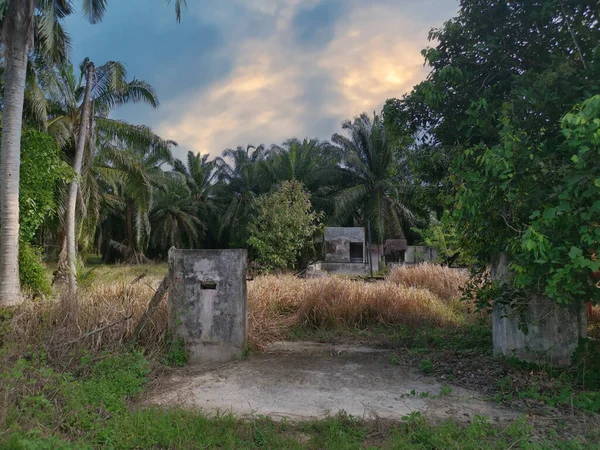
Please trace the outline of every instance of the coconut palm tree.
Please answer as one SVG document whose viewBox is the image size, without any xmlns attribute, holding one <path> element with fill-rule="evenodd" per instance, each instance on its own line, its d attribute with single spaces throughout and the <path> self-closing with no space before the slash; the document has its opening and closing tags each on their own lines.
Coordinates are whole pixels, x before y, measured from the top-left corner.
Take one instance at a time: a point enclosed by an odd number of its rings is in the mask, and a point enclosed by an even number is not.
<svg viewBox="0 0 600 450">
<path fill-rule="evenodd" d="M 19 249 L 19 212 L 20 150 L 21 133 L 28 67 L 28 56 L 34 45 L 36 34 L 41 45 L 43 54 L 56 56 L 55 49 L 60 21 L 71 12 L 69 1 L 64 0 L 10 0 L 2 2 L 2 9 L 5 13 L 2 19 L 2 27 L 5 56 L 5 73 L 3 93 L 2 135 L 0 157 L 0 305 L 14 304 L 21 302 L 18 259 Z M 87 12 L 90 18 L 101 17 L 102 11 L 93 9 L 97 2 L 91 1 Z"/>
<path fill-rule="evenodd" d="M 342 155 L 341 171 L 344 175 L 346 187 L 336 197 L 335 217 L 341 223 L 356 220 L 365 225 L 369 222 L 373 225 L 377 239 L 381 242 L 386 237 L 403 236 L 407 224 L 411 224 L 415 217 L 402 195 L 402 186 L 392 173 L 392 169 L 394 161 L 392 148 L 387 140 L 384 126 L 380 117 L 375 114 L 372 120 L 367 114 L 363 114 L 350 121 L 345 121 L 342 126 L 350 137 L 334 134 L 331 141 L 338 146 Z"/>
<path fill-rule="evenodd" d="M 76 267 L 77 254 L 76 211 L 78 207 L 79 188 L 81 184 L 88 201 L 91 193 L 84 184 L 90 173 L 83 161 L 92 162 L 98 132 L 102 135 L 118 126 L 123 138 L 129 141 L 139 139 L 137 127 L 113 120 L 108 117 L 113 108 L 128 103 L 145 102 L 156 109 L 159 103 L 153 88 L 147 83 L 136 79 L 129 81 L 123 64 L 111 61 L 97 68 L 86 58 L 80 65 L 80 76 L 75 76 L 74 67 L 70 64 L 62 67 L 59 74 L 57 94 L 53 100 L 52 119 L 47 131 L 69 152 L 73 147 L 75 152 L 72 156 L 73 168 L 77 176 L 65 194 L 66 199 L 65 226 L 64 240 L 59 260 L 59 268 L 56 274 L 57 279 L 67 278 L 70 293 L 76 292 Z M 80 212 L 87 212 L 87 202 L 79 201 Z M 91 210 L 96 218 L 98 203 L 95 203 L 96 211 Z M 82 179 L 82 172 L 88 176 Z M 79 216 L 85 218 L 87 213 Z M 79 227 L 80 232 L 86 229 Z M 88 227 L 88 231 L 96 230 Z M 93 180 L 87 180 L 93 185 Z"/>
<path fill-rule="evenodd" d="M 57 25 L 61 20 L 72 12 L 70 0 L 6 0 L 1 3 L 5 12 L 2 25 L 3 41 L 6 58 L 6 69 L 3 93 L 3 130 L 1 142 L 0 163 L 0 305 L 19 303 L 21 299 L 18 273 L 19 223 L 19 186 L 20 144 L 27 71 L 28 53 L 34 46 L 37 29 L 40 33 L 40 42 L 50 44 L 55 43 Z M 84 0 L 82 11 L 91 23 L 99 22 L 105 12 L 107 0 Z M 175 0 L 176 17 L 180 21 L 182 8 L 186 4 L 186 0 Z M 40 12 L 41 20 L 36 20 L 36 11 Z"/>
</svg>

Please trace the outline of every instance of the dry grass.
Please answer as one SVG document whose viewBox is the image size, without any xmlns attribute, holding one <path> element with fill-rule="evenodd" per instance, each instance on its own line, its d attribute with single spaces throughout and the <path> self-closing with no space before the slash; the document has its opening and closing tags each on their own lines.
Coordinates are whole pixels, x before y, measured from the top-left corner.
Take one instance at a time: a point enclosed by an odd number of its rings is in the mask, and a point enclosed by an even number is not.
<svg viewBox="0 0 600 450">
<path fill-rule="evenodd" d="M 466 320 L 465 308 L 459 305 L 460 288 L 466 280 L 465 273 L 425 263 L 412 268 L 399 268 L 394 270 L 386 281 L 371 283 L 340 278 L 304 280 L 289 276 L 262 276 L 249 283 L 248 295 L 249 309 L 249 335 L 251 343 L 258 348 L 264 348 L 269 342 L 284 338 L 293 327 L 303 327 L 308 329 L 341 327 L 362 328 L 379 324 L 405 325 L 415 327 L 425 325 L 435 327 L 454 325 Z M 134 284 L 130 280 L 146 270 L 114 275 L 111 269 L 102 269 L 102 277 L 89 288 L 82 290 L 78 299 L 64 298 L 55 301 L 27 302 L 16 311 L 13 322 L 15 326 L 4 340 L 16 343 L 14 347 L 43 346 L 50 356 L 60 357 L 76 349 L 94 352 L 119 348 L 131 341 L 134 328 L 145 311 L 158 283 L 158 278 L 149 276 Z M 154 352 L 163 348 L 167 327 L 167 311 L 164 303 L 150 317 L 140 337 L 146 351 Z"/>
<path fill-rule="evenodd" d="M 454 269 L 430 263 L 424 263 L 413 267 L 407 266 L 395 267 L 387 278 L 391 282 L 409 287 L 427 289 L 441 299 L 448 301 L 459 299 L 461 295 L 461 290 L 467 282 L 469 276 L 467 271 L 463 269 Z"/>
<path fill-rule="evenodd" d="M 74 353 L 74 350 L 94 352 L 117 350 L 130 342 L 135 327 L 153 295 L 157 283 L 143 282 L 134 284 L 121 282 L 110 284 L 97 284 L 90 288 L 81 291 L 78 298 L 64 297 L 51 301 L 27 301 L 15 310 L 12 322 L 14 326 L 4 337 L 4 341 L 12 344 L 10 351 L 16 355 L 28 348 L 44 348 L 49 357 L 55 360 L 69 360 L 64 356 Z M 167 324 L 166 304 L 163 304 L 148 320 L 140 336 L 141 341 L 148 352 L 159 352 L 164 341 Z"/>
<path fill-rule="evenodd" d="M 391 281 L 368 283 L 335 277 L 323 279 L 304 280 L 289 276 L 262 276 L 250 283 L 248 296 L 250 337 L 251 343 L 260 348 L 275 340 L 280 339 L 294 326 L 314 329 L 339 327 L 360 328 L 381 324 L 405 325 L 415 327 L 425 325 L 435 327 L 456 325 L 464 320 L 456 307 L 456 302 L 444 301 L 427 289 L 401 285 Z"/>
</svg>

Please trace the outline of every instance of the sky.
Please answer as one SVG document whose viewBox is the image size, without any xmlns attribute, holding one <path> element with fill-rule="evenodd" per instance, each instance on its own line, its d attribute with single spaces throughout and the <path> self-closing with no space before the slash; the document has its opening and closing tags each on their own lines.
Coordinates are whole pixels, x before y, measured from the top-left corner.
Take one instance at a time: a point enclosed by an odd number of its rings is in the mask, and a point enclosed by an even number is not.
<svg viewBox="0 0 600 450">
<path fill-rule="evenodd" d="M 329 139 L 333 133 L 340 132 L 342 122 L 364 112 L 380 112 L 386 98 L 401 96 L 428 75 L 420 51 L 428 45 L 427 37 L 430 29 L 438 27 L 458 12 L 458 0 L 189 0 L 180 24 L 176 23 L 174 7 L 163 0 L 113 0 L 108 2 L 107 14 L 101 24 L 91 25 L 78 14 L 67 20 L 66 27 L 72 39 L 71 59 L 75 64 L 89 56 L 98 66 L 111 59 L 126 64 L 129 76 L 147 81 L 156 89 L 161 105 L 157 111 L 146 105 L 125 106 L 115 111 L 112 116 L 132 123 L 150 125 L 159 136 L 179 142 L 174 155 L 182 159 L 188 151 L 216 156 L 226 149 L 241 145 L 280 144 L 289 137 Z"/>
</svg>

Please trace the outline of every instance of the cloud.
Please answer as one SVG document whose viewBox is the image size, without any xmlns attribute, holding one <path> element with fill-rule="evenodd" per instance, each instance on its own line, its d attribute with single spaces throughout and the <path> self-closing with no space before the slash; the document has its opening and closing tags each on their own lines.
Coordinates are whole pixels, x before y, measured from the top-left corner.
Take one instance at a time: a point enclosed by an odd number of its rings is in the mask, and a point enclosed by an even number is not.
<svg viewBox="0 0 600 450">
<path fill-rule="evenodd" d="M 185 33 L 191 33 L 196 23 L 204 34 L 197 34 L 198 43 L 173 50 L 178 56 L 171 67 L 156 67 L 161 86 L 169 85 L 167 99 L 162 91 L 163 105 L 158 115 L 154 115 L 151 124 L 163 136 L 178 141 L 182 146 L 176 153 L 181 157 L 185 149 L 217 156 L 226 148 L 249 144 L 280 143 L 290 137 L 315 137 L 327 139 L 340 130 L 341 122 L 362 112 L 379 111 L 387 98 L 400 96 L 426 76 L 420 50 L 426 46 L 429 29 L 440 25 L 454 14 L 458 4 L 453 0 L 292 0 L 208 0 L 201 6 L 191 8 Z M 215 33 L 209 40 L 209 48 L 201 42 L 211 30 Z"/>
</svg>

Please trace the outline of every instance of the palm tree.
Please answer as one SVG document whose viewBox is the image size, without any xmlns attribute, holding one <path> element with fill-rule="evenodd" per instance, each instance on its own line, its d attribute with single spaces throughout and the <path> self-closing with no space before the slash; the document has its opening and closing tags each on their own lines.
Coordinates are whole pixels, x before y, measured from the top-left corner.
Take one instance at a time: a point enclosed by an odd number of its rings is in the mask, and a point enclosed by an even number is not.
<svg viewBox="0 0 600 450">
<path fill-rule="evenodd" d="M 407 224 L 412 223 L 414 216 L 402 196 L 402 186 L 392 173 L 394 161 L 392 148 L 387 140 L 384 126 L 380 117 L 375 114 L 372 120 L 365 113 L 350 121 L 345 121 L 342 126 L 349 134 L 349 138 L 335 133 L 331 141 L 338 146 L 342 155 L 341 171 L 344 175 L 346 187 L 336 197 L 335 218 L 342 223 L 346 223 L 350 220 L 359 220 L 364 225 L 370 223 L 374 225 L 374 230 L 380 243 L 384 237 L 403 236 Z"/>
<path fill-rule="evenodd" d="M 228 149 L 223 152 L 223 157 L 220 161 L 220 169 L 219 176 L 221 183 L 216 187 L 219 197 L 228 204 L 222 218 L 220 233 L 220 238 L 226 238 L 227 243 L 231 246 L 238 246 L 245 247 L 248 236 L 247 226 L 249 209 L 255 197 L 269 190 L 270 184 L 267 178 L 264 163 L 268 154 L 263 145 L 256 147 L 249 145 L 245 148 L 240 145 L 236 150 Z"/>
<path fill-rule="evenodd" d="M 117 198 L 112 204 L 124 207 L 111 211 L 124 222 L 125 236 L 121 242 L 114 240 L 109 241 L 110 245 L 122 254 L 126 262 L 138 264 L 148 261 L 144 254 L 148 245 L 151 229 L 149 214 L 152 209 L 157 189 L 165 188 L 169 181 L 176 177 L 183 182 L 181 175 L 175 172 L 166 172 L 161 168 L 165 164 L 173 164 L 171 146 L 176 144 L 171 141 L 161 141 L 149 147 L 140 147 L 128 148 L 112 146 L 107 146 L 101 149 L 99 158 L 105 163 L 97 168 L 111 188 L 109 194 Z"/>
<path fill-rule="evenodd" d="M 174 170 L 184 176 L 192 199 L 196 208 L 196 216 L 199 218 L 202 230 L 205 235 L 205 243 L 214 244 L 218 241 L 219 229 L 219 216 L 222 211 L 221 204 L 219 197 L 219 191 L 222 187 L 222 183 L 219 182 L 219 177 L 221 173 L 221 168 L 225 162 L 220 158 L 209 160 L 209 154 L 202 155 L 188 152 L 187 157 L 187 165 L 179 160 L 175 160 L 174 166 Z"/>
<path fill-rule="evenodd" d="M 197 248 L 200 244 L 202 236 L 206 226 L 198 217 L 199 203 L 198 198 L 194 197 L 187 185 L 180 180 L 174 178 L 167 180 L 162 189 L 157 189 L 156 196 L 150 217 L 150 221 L 152 225 L 151 236 L 151 243 L 154 249 L 163 257 L 171 246 L 179 248 Z"/>
<path fill-rule="evenodd" d="M 282 146 L 272 146 L 265 165 L 273 187 L 277 186 L 284 181 L 296 180 L 302 182 L 305 187 L 311 194 L 311 199 L 314 209 L 329 213 L 334 202 L 331 201 L 337 185 L 343 175 L 339 169 L 340 156 L 339 150 L 328 142 L 315 139 L 305 139 L 301 141 L 295 137 L 284 142 Z"/>
<path fill-rule="evenodd" d="M 21 302 L 19 278 L 19 218 L 20 144 L 27 75 L 28 53 L 34 46 L 36 28 L 40 34 L 41 42 L 50 46 L 55 42 L 56 23 L 71 12 L 69 3 L 65 0 L 45 0 L 37 2 L 33 0 L 8 0 L 8 4 L 4 3 L 6 14 L 3 18 L 2 29 L 6 61 L 5 82 L 3 92 L 3 115 L 0 164 L 0 305 L 15 304 Z M 89 6 L 88 10 L 89 18 L 99 18 L 103 11 L 93 9 L 97 2 L 87 2 Z M 36 18 L 36 7 L 41 12 Z"/>
<path fill-rule="evenodd" d="M 122 63 L 111 61 L 97 68 L 86 58 L 80 66 L 80 75 L 76 78 L 73 65 L 65 65 L 60 71 L 56 98 L 53 101 L 52 120 L 47 130 L 67 149 L 74 144 L 73 168 L 77 176 L 66 195 L 65 234 L 56 279 L 67 278 L 69 289 L 73 294 L 76 290 L 76 279 L 75 275 L 77 254 L 76 217 L 77 202 L 80 182 L 85 180 L 80 178 L 84 159 L 92 161 L 98 133 L 102 134 L 117 127 L 121 133 L 121 137 L 131 144 L 140 139 L 137 127 L 110 119 L 108 115 L 114 107 L 128 103 L 144 102 L 155 108 L 159 105 L 154 89 L 146 82 L 135 79 L 131 81 L 127 81 L 127 73 Z M 81 209 L 87 202 L 79 202 Z M 84 166 L 84 171 L 89 175 L 90 171 Z M 89 157 L 84 158 L 86 149 Z"/>
<path fill-rule="evenodd" d="M 21 301 L 20 293 L 18 252 L 19 246 L 19 179 L 21 131 L 26 83 L 28 52 L 34 47 L 35 37 L 35 29 L 39 30 L 41 42 L 50 46 L 55 42 L 57 28 L 56 24 L 72 12 L 70 0 L 4 0 L 6 14 L 3 19 L 3 41 L 6 58 L 6 72 L 3 93 L 3 129 L 0 156 L 0 305 L 15 304 Z M 106 6 L 106 0 L 82 0 L 84 14 L 92 24 L 102 19 Z M 186 0 L 175 0 L 176 17 L 180 20 L 182 7 L 186 5 Z M 40 26 L 36 26 L 36 9 L 40 14 Z"/>
</svg>

